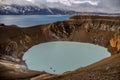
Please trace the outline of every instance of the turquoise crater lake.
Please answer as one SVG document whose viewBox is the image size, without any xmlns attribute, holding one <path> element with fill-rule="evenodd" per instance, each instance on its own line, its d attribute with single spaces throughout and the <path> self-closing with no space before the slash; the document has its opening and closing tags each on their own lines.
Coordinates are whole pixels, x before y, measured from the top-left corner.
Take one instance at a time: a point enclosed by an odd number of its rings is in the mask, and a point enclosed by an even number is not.
<svg viewBox="0 0 120 80">
<path fill-rule="evenodd" d="M 28 50 L 24 56 L 24 58 L 26 61 L 28 65 L 29 69 L 43 71 L 43 70 L 50 73 L 60 74 L 65 72 L 68 71 L 74 70 L 78 68 L 86 66 L 96 62 L 100 60 L 110 56 L 110 55 L 106 48 L 101 47 L 97 45 L 94 45 L 86 43 L 74 42 L 64 41 L 60 41 L 58 42 L 50 42 L 41 44 L 34 46 L 30 49 Z M 67 19 L 71 16 L 63 15 L 0 15 L 0 23 L 3 23 L 7 25 L 17 25 L 21 27 L 25 27 L 37 25 L 44 24 L 46 24 L 58 21 L 62 21 Z"/>
<path fill-rule="evenodd" d="M 106 48 L 98 46 L 99 45 L 95 45 L 86 43 L 73 42 L 63 41 L 59 41 L 57 42 L 53 42 L 43 43 L 35 46 L 30 49 L 25 53 L 24 58 L 26 61 L 29 67 L 29 69 L 35 70 L 44 71 L 51 73 L 59 74 L 63 73 L 67 71 L 71 71 L 76 69 L 82 67 L 89 65 L 105 58 L 110 56 L 110 54 L 107 50 Z"/>
</svg>

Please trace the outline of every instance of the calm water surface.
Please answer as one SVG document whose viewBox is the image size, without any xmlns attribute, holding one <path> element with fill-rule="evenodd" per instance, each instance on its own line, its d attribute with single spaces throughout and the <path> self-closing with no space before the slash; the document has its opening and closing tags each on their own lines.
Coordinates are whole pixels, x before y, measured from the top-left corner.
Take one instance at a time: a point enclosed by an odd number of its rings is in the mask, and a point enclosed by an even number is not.
<svg viewBox="0 0 120 80">
<path fill-rule="evenodd" d="M 46 71 L 50 73 L 53 73 L 60 74 L 66 71 L 69 71 L 74 70 L 80 67 L 83 67 L 96 62 L 102 59 L 110 56 L 110 54 L 106 51 L 108 50 L 104 48 L 96 45 L 88 44 L 84 43 L 74 42 L 58 41 L 60 42 L 52 42 L 40 44 L 31 48 L 25 55 L 24 58 L 28 64 L 29 68 L 35 70 L 41 70 L 39 71 L 43 70 Z"/>
<path fill-rule="evenodd" d="M 62 21 L 69 18 L 71 16 L 65 15 L 0 15 L 0 23 L 3 23 L 7 25 L 14 25 L 12 24 L 17 25 L 21 27 L 25 27 L 37 25 L 51 23 L 51 22 Z"/>
<path fill-rule="evenodd" d="M 99 46 L 86 43 L 70 42 L 66 41 L 68 42 L 58 41 L 60 42 L 52 42 L 41 44 L 38 45 L 33 47 L 27 51 L 24 57 L 27 63 L 29 68 L 35 70 L 46 71 L 50 73 L 53 73 L 60 74 L 64 72 L 74 70 L 80 67 L 86 66 L 93 63 L 98 61 L 102 59 L 110 56 L 110 55 L 105 48 Z M 62 21 L 69 18 L 71 16 L 62 15 L 64 16 L 58 16 L 50 15 L 46 16 L 38 15 L 34 15 L 26 16 L 28 15 L 23 16 L 17 15 L 19 16 L 12 15 L 6 16 L 0 16 L 0 23 L 3 23 L 7 25 L 11 25 L 13 24 L 17 25 L 21 27 L 25 27 L 37 25 L 51 23 L 51 22 Z"/>
</svg>

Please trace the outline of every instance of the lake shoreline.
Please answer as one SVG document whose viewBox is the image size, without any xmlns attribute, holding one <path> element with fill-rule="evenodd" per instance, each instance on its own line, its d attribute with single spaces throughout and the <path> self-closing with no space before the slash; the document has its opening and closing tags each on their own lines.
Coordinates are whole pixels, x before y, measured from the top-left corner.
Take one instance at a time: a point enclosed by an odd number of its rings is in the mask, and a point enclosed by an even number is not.
<svg viewBox="0 0 120 80">
<path fill-rule="evenodd" d="M 64 75 L 52 75 L 48 74 L 43 77 L 40 77 L 43 75 L 37 76 L 36 75 L 37 79 L 32 79 L 35 80 L 57 80 L 64 80 L 69 79 L 82 80 L 94 78 L 94 80 L 98 79 L 98 77 L 103 80 L 107 79 L 112 80 L 110 79 L 119 80 L 119 70 L 120 66 L 119 64 L 120 58 L 119 54 L 120 50 L 119 45 L 119 29 L 118 29 L 120 25 L 119 20 L 120 22 L 120 17 L 112 17 L 92 16 L 76 16 L 74 17 L 69 19 L 69 20 L 53 23 L 45 25 L 39 25 L 35 27 L 25 28 L 20 28 L 16 26 L 6 26 L 8 27 L 2 26 L 0 28 L 0 47 L 1 59 L 5 58 L 5 56 L 10 56 L 16 59 L 19 59 L 18 63 L 21 62 L 25 63 L 24 62 L 22 59 L 23 56 L 26 51 L 34 45 L 36 45 L 42 43 L 53 41 L 61 41 L 59 40 L 66 41 L 74 41 L 88 43 L 97 44 L 101 46 L 106 47 L 111 54 L 111 57 L 102 62 L 98 62 L 96 66 L 96 64 L 91 65 L 91 67 L 85 67 L 82 71 L 78 69 L 78 70 L 73 71 Z M 1 73 L 0 78 L 3 79 L 12 79 L 10 80 L 19 79 L 26 79 L 34 78 L 28 73 L 26 73 L 30 76 L 24 76 L 20 74 L 16 75 L 16 73 L 20 70 L 16 67 L 13 69 L 8 66 L 4 64 L 0 64 L 4 71 L 4 73 Z M 16 78 L 12 76 L 16 76 L 18 78 Z M 21 72 L 19 73 L 23 73 L 25 72 Z M 10 72 L 13 71 L 14 73 Z M 115 73 L 110 73 L 113 72 Z"/>
</svg>

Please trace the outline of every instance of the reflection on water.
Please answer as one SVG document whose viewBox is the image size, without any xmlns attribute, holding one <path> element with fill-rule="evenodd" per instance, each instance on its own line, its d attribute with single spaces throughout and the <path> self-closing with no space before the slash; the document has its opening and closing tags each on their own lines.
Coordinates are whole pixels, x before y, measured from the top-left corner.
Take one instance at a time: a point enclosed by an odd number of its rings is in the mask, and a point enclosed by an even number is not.
<svg viewBox="0 0 120 80">
<path fill-rule="evenodd" d="M 94 63 L 102 59 L 110 56 L 109 52 L 107 52 L 107 49 L 99 46 L 86 43 L 72 42 L 58 41 L 60 42 L 52 42 L 40 44 L 33 47 L 28 51 L 26 53 L 24 57 L 25 60 L 26 58 L 26 61 L 30 69 L 37 70 L 43 71 L 42 70 L 46 71 L 50 73 L 53 73 L 60 74 L 66 71 L 69 71 L 74 70 L 80 67 L 86 66 L 90 64 Z"/>
<path fill-rule="evenodd" d="M 45 24 L 58 21 L 62 21 L 69 18 L 69 16 L 65 15 L 59 15 L 61 16 L 57 15 L 1 15 L 0 18 L 0 23 L 3 23 L 7 25 L 17 25 L 23 27 L 32 26 L 36 25 Z"/>
</svg>

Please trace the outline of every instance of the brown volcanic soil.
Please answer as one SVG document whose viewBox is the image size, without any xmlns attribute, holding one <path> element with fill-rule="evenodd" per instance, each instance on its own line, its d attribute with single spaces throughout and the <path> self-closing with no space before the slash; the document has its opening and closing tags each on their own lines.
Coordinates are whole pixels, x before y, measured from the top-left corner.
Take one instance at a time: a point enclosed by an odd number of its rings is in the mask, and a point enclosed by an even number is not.
<svg viewBox="0 0 120 80">
<path fill-rule="evenodd" d="M 0 74 L 0 80 L 120 80 L 120 31 L 120 17 L 99 16 L 92 16 L 82 15 L 80 16 L 76 16 L 72 17 L 68 20 L 60 22 L 53 23 L 44 25 L 40 25 L 27 28 L 20 28 L 14 25 L 8 26 L 1 24 L 0 27 L 0 69 L 1 67 Z M 33 46 L 42 43 L 46 42 L 50 42 L 51 41 L 74 41 L 88 43 L 97 44 L 101 46 L 106 47 L 111 54 L 111 57 L 105 59 L 96 63 L 76 70 L 71 72 L 67 72 L 63 74 L 59 75 L 49 74 L 45 72 L 36 71 L 32 71 L 27 68 L 27 64 L 22 59 L 23 56 L 26 51 Z"/>
</svg>

